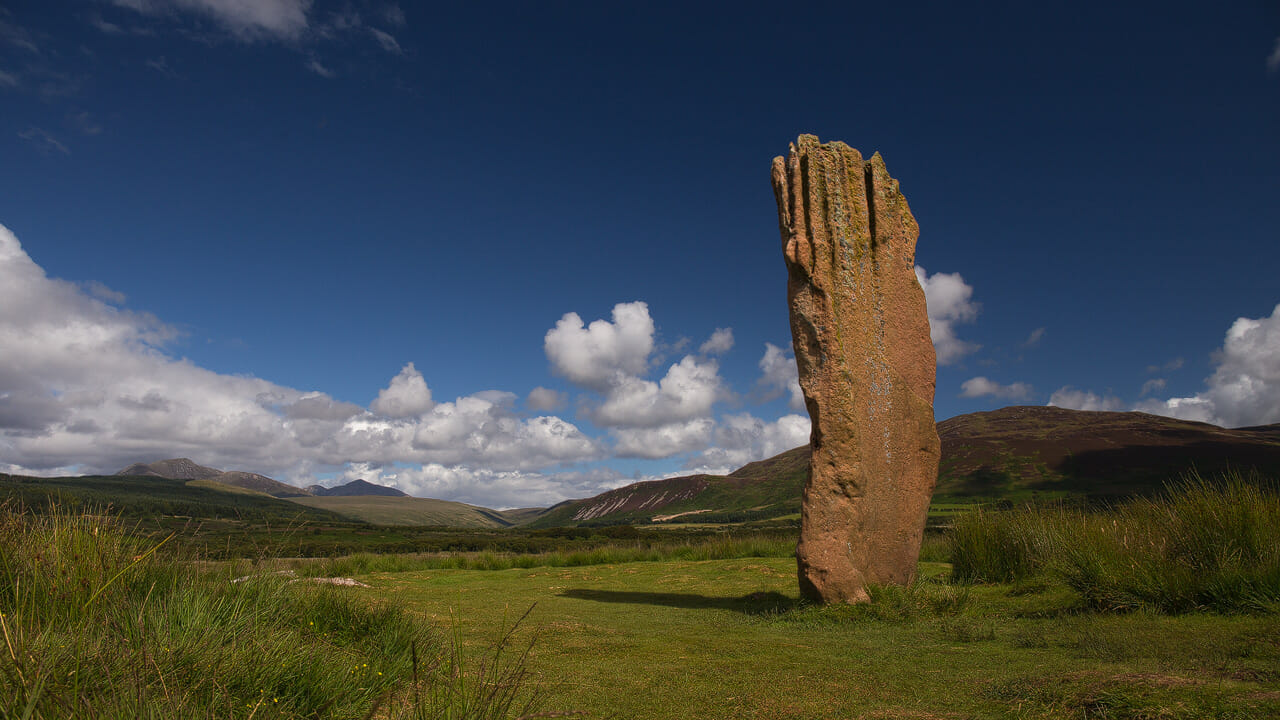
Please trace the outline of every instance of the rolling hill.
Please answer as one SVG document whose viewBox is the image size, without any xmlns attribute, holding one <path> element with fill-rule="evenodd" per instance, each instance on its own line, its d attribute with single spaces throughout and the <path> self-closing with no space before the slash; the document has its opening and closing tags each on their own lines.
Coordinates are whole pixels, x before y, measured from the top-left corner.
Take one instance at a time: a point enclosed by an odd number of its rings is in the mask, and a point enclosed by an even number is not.
<svg viewBox="0 0 1280 720">
<path fill-rule="evenodd" d="M 386 526 L 438 526 L 462 528 L 499 528 L 514 525 L 501 512 L 457 502 L 405 496 L 369 495 L 333 495 L 290 498 L 296 504 L 332 512 L 357 521 Z"/>
<path fill-rule="evenodd" d="M 1280 425 L 1234 429 L 1136 412 L 1089 412 L 1050 407 L 1008 407 L 1000 410 L 959 416 L 937 424 L 944 451 L 934 499 L 1009 498 L 1042 493 L 1080 495 L 1107 499 L 1154 492 L 1193 469 L 1207 478 L 1227 470 L 1255 470 L 1272 477 L 1280 477 Z"/>
<path fill-rule="evenodd" d="M 1134 412 L 1095 412 L 1036 406 L 1016 407 L 955 417 L 937 424 L 943 450 L 934 504 L 1076 496 L 1105 500 L 1155 492 L 1192 469 L 1209 478 L 1226 470 L 1256 470 L 1271 478 L 1280 478 L 1280 425 L 1234 429 Z M 798 513 L 810 452 L 803 446 L 743 467 L 727 476 L 697 475 L 631 484 L 588 499 L 563 502 L 529 523 L 532 527 L 674 521 L 719 522 L 764 519 Z"/>
</svg>

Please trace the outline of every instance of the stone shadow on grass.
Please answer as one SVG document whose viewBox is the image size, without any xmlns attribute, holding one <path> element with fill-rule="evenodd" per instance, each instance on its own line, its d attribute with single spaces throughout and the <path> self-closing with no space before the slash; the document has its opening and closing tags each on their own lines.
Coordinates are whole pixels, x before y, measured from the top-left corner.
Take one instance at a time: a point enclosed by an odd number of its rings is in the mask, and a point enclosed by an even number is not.
<svg viewBox="0 0 1280 720">
<path fill-rule="evenodd" d="M 719 609 L 735 611 L 750 615 L 766 615 L 787 612 L 799 606 L 801 600 L 776 592 L 757 592 L 739 597 L 718 597 L 687 593 L 671 593 L 585 589 L 576 588 L 563 591 L 559 595 L 563 597 L 600 602 L 656 605 L 692 609 Z"/>
</svg>

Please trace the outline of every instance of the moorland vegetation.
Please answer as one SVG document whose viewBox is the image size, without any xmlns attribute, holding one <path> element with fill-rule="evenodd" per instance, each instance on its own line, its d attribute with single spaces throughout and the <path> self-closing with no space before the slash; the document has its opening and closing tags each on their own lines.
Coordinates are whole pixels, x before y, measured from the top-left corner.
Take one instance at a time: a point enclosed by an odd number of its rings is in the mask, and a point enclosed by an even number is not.
<svg viewBox="0 0 1280 720">
<path fill-rule="evenodd" d="M 597 717 L 820 717 L 877 713 L 953 714 L 958 717 L 1244 718 L 1280 715 L 1280 500 L 1274 479 L 1237 475 L 1176 482 L 1166 494 L 1102 507 L 1059 501 L 1038 505 L 994 504 L 957 515 L 952 527 L 928 535 L 917 584 L 873 589 L 869 605 L 824 607 L 804 604 L 795 589 L 793 529 L 778 525 L 672 529 L 616 527 L 521 531 L 513 544 L 307 559 L 289 555 L 290 543 L 262 544 L 255 559 L 227 559 L 181 533 L 160 534 L 140 520 L 50 504 L 29 509 L 12 500 L 0 510 L 0 718 L 116 717 L 527 717 L 541 711 Z M 331 587 L 306 580 L 339 575 L 357 577 L 374 588 Z"/>
</svg>

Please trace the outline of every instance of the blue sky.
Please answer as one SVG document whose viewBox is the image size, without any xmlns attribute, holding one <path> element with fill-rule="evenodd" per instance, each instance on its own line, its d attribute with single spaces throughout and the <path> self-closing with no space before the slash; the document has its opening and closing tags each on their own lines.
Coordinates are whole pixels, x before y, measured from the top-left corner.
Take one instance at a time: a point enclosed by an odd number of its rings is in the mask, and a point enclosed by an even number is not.
<svg viewBox="0 0 1280 720">
<path fill-rule="evenodd" d="M 395 2 L 132 0 L 20 2 L 0 6 L 0 399 L 0 469 L 37 474 L 112 471 L 130 463 L 177 456 L 302 484 L 367 478 L 423 495 L 499 507 L 548 504 L 648 477 L 731 468 L 805 442 L 808 420 L 791 399 L 794 374 L 770 163 L 802 131 L 883 154 L 922 227 L 917 251 L 939 353 L 937 418 L 1017 404 L 1143 410 L 1236 426 L 1280 421 L 1280 4 L 1244 1 L 1224 10 L 1199 3 L 873 4 L 607 7 L 610 3 L 466 4 L 442 9 Z"/>
</svg>

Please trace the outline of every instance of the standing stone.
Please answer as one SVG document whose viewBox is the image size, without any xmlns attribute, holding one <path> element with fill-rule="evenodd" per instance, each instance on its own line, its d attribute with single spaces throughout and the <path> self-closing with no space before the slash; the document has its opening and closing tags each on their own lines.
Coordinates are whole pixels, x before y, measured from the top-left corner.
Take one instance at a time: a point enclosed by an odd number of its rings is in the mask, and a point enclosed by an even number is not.
<svg viewBox="0 0 1280 720">
<path fill-rule="evenodd" d="M 866 162 L 858 151 L 840 142 L 821 144 L 815 135 L 800 135 L 786 159 L 774 158 L 772 172 L 786 262 L 791 325 L 799 378 L 812 424 L 810 477 L 804 489 L 801 536 L 797 549 L 800 589 L 805 598 L 826 603 L 868 601 L 867 584 L 907 584 L 914 578 L 926 516 L 937 475 L 940 447 L 932 409 L 936 370 L 924 295 L 913 270 L 918 227 L 895 180 L 891 178 L 879 153 Z"/>
</svg>

